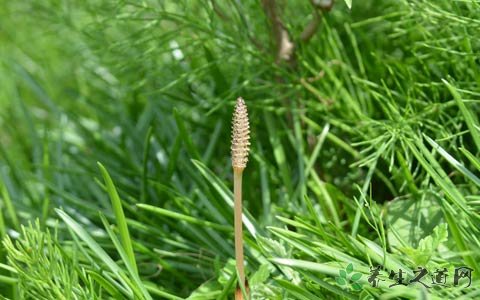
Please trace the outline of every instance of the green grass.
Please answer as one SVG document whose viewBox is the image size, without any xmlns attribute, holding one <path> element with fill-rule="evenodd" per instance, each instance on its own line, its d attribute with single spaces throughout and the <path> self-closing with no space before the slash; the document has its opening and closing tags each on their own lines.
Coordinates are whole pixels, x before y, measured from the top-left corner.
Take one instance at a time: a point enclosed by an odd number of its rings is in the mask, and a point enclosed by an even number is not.
<svg viewBox="0 0 480 300">
<path fill-rule="evenodd" d="M 0 299 L 232 299 L 237 279 L 234 257 L 232 173 L 230 159 L 230 126 L 235 98 L 244 97 L 250 114 L 252 150 L 243 178 L 245 258 L 252 299 L 475 299 L 480 293 L 478 274 L 480 270 L 480 196 L 480 124 L 478 119 L 480 98 L 480 20 L 480 2 L 473 0 L 336 1 L 332 11 L 323 13 L 317 33 L 306 43 L 299 37 L 314 15 L 310 1 L 284 1 L 277 9 L 295 47 L 293 60 L 276 62 L 276 49 L 269 22 L 260 1 L 47 1 L 9 1 L 0 6 L 0 231 Z M 379 265 L 396 272 L 401 268 L 411 279 L 417 268 L 448 269 L 447 286 L 425 289 L 419 284 L 389 287 L 394 281 L 383 271 L 379 287 L 372 287 L 367 279 L 371 268 Z M 468 266 L 474 269 L 471 287 L 453 286 L 454 267 Z M 360 292 L 336 278 L 360 272 Z"/>
</svg>

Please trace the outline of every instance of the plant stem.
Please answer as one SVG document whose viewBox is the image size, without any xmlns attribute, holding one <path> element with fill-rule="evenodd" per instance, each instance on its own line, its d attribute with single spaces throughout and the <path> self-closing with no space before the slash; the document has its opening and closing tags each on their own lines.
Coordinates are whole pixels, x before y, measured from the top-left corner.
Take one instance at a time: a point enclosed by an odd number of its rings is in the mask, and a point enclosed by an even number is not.
<svg viewBox="0 0 480 300">
<path fill-rule="evenodd" d="M 236 265 L 239 275 L 239 284 L 244 286 L 245 282 L 244 264 L 243 241 L 242 215 L 242 182 L 243 168 L 234 168 L 234 218 L 235 252 Z"/>
</svg>

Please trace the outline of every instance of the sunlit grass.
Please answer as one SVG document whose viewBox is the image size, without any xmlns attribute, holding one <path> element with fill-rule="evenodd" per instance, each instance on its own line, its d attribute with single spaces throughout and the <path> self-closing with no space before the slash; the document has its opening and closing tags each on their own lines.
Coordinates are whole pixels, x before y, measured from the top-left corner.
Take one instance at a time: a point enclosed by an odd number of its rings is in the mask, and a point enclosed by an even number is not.
<svg viewBox="0 0 480 300">
<path fill-rule="evenodd" d="M 309 1 L 286 2 L 280 13 L 296 47 L 293 61 L 276 63 L 275 47 L 262 5 L 256 2 L 124 2 L 74 1 L 70 3 L 10 1 L 0 6 L 0 232 L 5 243 L 0 248 L 0 294 L 8 299 L 33 299 L 34 295 L 55 299 L 61 289 L 67 299 L 229 299 L 236 288 L 232 179 L 230 159 L 231 116 L 237 96 L 247 98 L 252 139 L 250 160 L 243 177 L 244 233 L 246 271 L 252 299 L 297 299 L 440 298 L 474 299 L 479 292 L 477 278 L 479 255 L 480 126 L 478 119 L 480 88 L 479 1 L 390 1 L 353 1 L 351 10 L 340 0 L 330 13 L 323 13 L 318 31 L 306 44 L 297 39 L 313 16 Z M 371 268 L 382 264 L 388 271 L 402 269 L 412 277 L 419 263 L 430 270 L 449 269 L 448 287 L 423 289 L 420 284 L 389 288 L 393 282 L 385 271 L 380 286 L 372 287 L 367 279 Z M 361 292 L 339 284 L 335 278 L 350 265 L 360 274 Z M 475 270 L 471 287 L 453 286 L 453 271 L 457 266 L 469 266 Z"/>
</svg>

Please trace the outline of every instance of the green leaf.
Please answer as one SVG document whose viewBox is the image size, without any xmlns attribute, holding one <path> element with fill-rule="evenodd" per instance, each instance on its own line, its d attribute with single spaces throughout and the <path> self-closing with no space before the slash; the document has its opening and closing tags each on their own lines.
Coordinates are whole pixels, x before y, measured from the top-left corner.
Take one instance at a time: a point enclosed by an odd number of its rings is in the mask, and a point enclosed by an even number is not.
<svg viewBox="0 0 480 300">
<path fill-rule="evenodd" d="M 287 194 L 291 196 L 293 195 L 293 190 L 292 177 L 289 166 L 285 150 L 279 136 L 276 132 L 278 132 L 277 123 L 271 112 L 265 111 L 263 121 L 264 119 L 267 130 L 269 134 L 268 135 L 273 152 L 273 155 L 277 164 L 279 172 L 278 172 L 286 189 Z"/>
<path fill-rule="evenodd" d="M 460 162 L 453 157 L 443 148 L 439 145 L 432 139 L 428 136 L 424 135 L 427 141 L 433 148 L 437 150 L 440 155 L 442 156 L 454 167 L 466 177 L 472 181 L 479 187 L 480 187 L 480 179 L 469 170 Z"/>
<path fill-rule="evenodd" d="M 109 174 L 105 168 L 102 164 L 98 162 L 98 164 L 106 185 L 107 191 L 110 197 L 112 205 L 120 235 L 121 241 L 127 255 L 132 266 L 138 275 L 138 270 L 134 253 L 132 243 L 129 232 L 121 201 L 117 191 L 113 182 Z"/>
<path fill-rule="evenodd" d="M 358 283 L 353 283 L 352 285 L 352 289 L 356 291 L 360 291 L 362 289 L 362 285 Z"/>
<path fill-rule="evenodd" d="M 102 276 L 93 271 L 87 271 L 87 274 L 90 276 L 100 285 L 106 290 L 116 299 L 120 299 L 121 297 L 121 295 L 119 291 L 107 280 Z"/>
<path fill-rule="evenodd" d="M 117 237 L 112 230 L 110 225 L 104 215 L 100 213 L 100 217 L 108 234 L 121 258 L 127 268 L 128 273 L 133 280 L 133 284 L 130 285 L 132 288 L 136 296 L 135 298 L 143 299 L 148 300 L 152 300 L 152 298 L 141 281 L 137 270 L 135 270 L 124 249 Z"/>
<path fill-rule="evenodd" d="M 233 209 L 234 202 L 233 201 L 233 194 L 217 176 L 202 163 L 196 160 L 192 160 L 193 163 L 197 168 L 200 172 L 220 195 L 227 205 Z M 254 222 L 254 219 L 245 208 L 242 216 L 242 220 L 245 226 L 252 236 L 256 237 L 258 229 Z"/>
<path fill-rule="evenodd" d="M 457 187 L 452 181 L 448 175 L 443 169 L 439 162 L 435 158 L 433 154 L 427 148 L 423 143 L 423 142 L 420 138 L 416 138 L 415 142 L 406 140 L 405 142 L 411 150 L 413 154 L 439 187 L 441 187 L 448 199 L 452 201 L 459 209 L 469 215 L 471 212 L 466 204 L 467 202 L 462 194 Z"/>
<path fill-rule="evenodd" d="M 346 268 L 346 269 L 347 274 L 351 274 L 349 273 L 353 272 L 353 265 L 351 262 Z"/>
<path fill-rule="evenodd" d="M 0 275 L 0 283 L 2 283 L 14 286 L 14 285 L 18 284 L 18 279 L 13 277 L 6 276 Z"/>
<path fill-rule="evenodd" d="M 281 280 L 276 280 L 276 281 L 284 290 L 293 295 L 295 295 L 294 299 L 309 300 L 320 300 L 321 298 L 311 293 L 304 287 L 296 285 L 288 281 L 279 279 Z"/>
<path fill-rule="evenodd" d="M 185 143 L 185 144 L 187 151 L 192 158 L 196 159 L 200 159 L 200 156 L 192 140 L 191 135 L 191 131 L 187 129 L 184 120 L 181 116 L 181 114 L 175 107 L 173 111 L 176 123 L 179 130 L 179 134 Z"/>
<path fill-rule="evenodd" d="M 352 275 L 350 279 L 353 281 L 358 281 L 362 276 L 362 274 L 360 273 L 356 273 Z"/>
<path fill-rule="evenodd" d="M 432 234 L 420 240 L 419 244 L 417 248 L 406 247 L 400 248 L 405 254 L 407 254 L 414 263 L 419 266 L 426 266 L 432 256 L 441 243 L 448 241 L 448 233 L 447 224 L 443 223 L 435 227 Z"/>
<path fill-rule="evenodd" d="M 478 128 L 478 121 L 476 115 L 472 114 L 473 110 L 468 108 L 464 102 L 460 94 L 456 88 L 443 78 L 442 81 L 447 87 L 452 95 L 460 110 L 464 118 L 473 140 L 475 145 L 476 145 L 477 151 L 480 151 L 480 132 Z"/>
<path fill-rule="evenodd" d="M 263 283 L 269 278 L 270 274 L 269 268 L 268 264 L 262 264 L 258 270 L 249 278 L 249 285 L 252 286 L 254 286 Z"/>
<path fill-rule="evenodd" d="M 469 151 L 466 149 L 462 147 L 459 150 L 463 153 L 474 167 L 479 171 L 480 171 L 480 160 L 476 157 Z"/>
<path fill-rule="evenodd" d="M 374 242 L 363 237 L 358 237 L 363 243 L 366 247 L 365 250 L 367 255 L 374 261 L 379 264 L 385 265 L 386 268 L 391 269 L 401 269 L 405 271 L 408 275 L 414 275 L 410 268 L 407 267 L 403 262 L 396 258 L 391 254 L 387 252 L 386 254 L 384 250 L 380 246 Z M 355 239 L 350 240 L 355 243 Z"/>
<path fill-rule="evenodd" d="M 188 298 L 185 299 L 189 300 L 199 300 L 216 299 L 221 293 L 220 285 L 217 281 L 212 280 L 208 281 L 207 281 L 201 285 L 194 291 L 192 292 Z"/>
<path fill-rule="evenodd" d="M 345 270 L 340 270 L 339 273 L 340 277 L 345 278 L 347 278 L 347 272 L 346 274 Z"/>
<path fill-rule="evenodd" d="M 351 9 L 352 5 L 352 0 L 345 0 L 345 2 L 348 8 Z"/>
<path fill-rule="evenodd" d="M 136 206 L 141 209 L 152 212 L 159 215 L 183 221 L 190 223 L 212 228 L 220 231 L 233 232 L 233 229 L 229 226 L 219 224 L 203 220 L 193 217 L 175 212 L 165 209 L 146 204 L 137 204 Z"/>
<path fill-rule="evenodd" d="M 16 213 L 15 208 L 11 199 L 8 191 L 6 186 L 0 181 L 0 199 L 1 201 L 2 199 L 5 206 L 6 211 L 12 222 L 15 229 L 18 231 L 20 230 L 20 224 Z M 2 203 L 0 200 L 0 205 Z M 2 209 L 3 211 L 3 207 L 0 207 Z"/>
<path fill-rule="evenodd" d="M 346 280 L 345 279 L 340 277 L 336 277 L 336 282 L 340 285 L 342 286 L 346 284 Z"/>
<path fill-rule="evenodd" d="M 60 217 L 75 234 L 75 235 L 79 237 L 106 266 L 115 274 L 122 284 L 128 294 L 132 295 L 132 291 L 129 285 L 126 280 L 126 275 L 124 272 L 103 249 L 87 232 L 84 227 L 79 224 L 67 214 L 63 211 L 58 209 L 54 209 Z"/>
<path fill-rule="evenodd" d="M 408 246 L 409 247 L 413 247 L 417 245 L 418 241 L 425 237 L 432 232 L 436 225 L 440 222 L 444 222 L 442 211 L 435 200 L 430 198 L 426 198 L 421 201 L 417 201 L 417 199 L 407 199 L 400 201 L 393 201 L 388 204 L 386 217 L 387 221 L 387 236 L 389 244 L 396 248 Z M 420 228 L 410 220 L 412 219 L 419 220 L 416 222 L 423 224 Z"/>
</svg>

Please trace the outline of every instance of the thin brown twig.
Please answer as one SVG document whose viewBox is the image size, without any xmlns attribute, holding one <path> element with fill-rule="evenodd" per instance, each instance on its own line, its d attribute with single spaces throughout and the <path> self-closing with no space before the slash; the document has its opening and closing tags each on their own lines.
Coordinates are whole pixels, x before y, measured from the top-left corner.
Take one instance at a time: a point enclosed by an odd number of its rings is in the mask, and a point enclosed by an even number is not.
<svg viewBox="0 0 480 300">
<path fill-rule="evenodd" d="M 282 60 L 286 61 L 290 61 L 293 59 L 293 55 L 295 47 L 294 43 L 291 41 L 288 33 L 284 26 L 282 21 L 277 11 L 277 6 L 275 0 L 262 0 L 263 7 L 271 25 L 274 38 L 275 39 L 276 55 L 275 59 L 276 63 L 280 63 Z"/>
<path fill-rule="evenodd" d="M 313 14 L 313 18 L 307 25 L 302 32 L 300 36 L 300 40 L 305 43 L 309 41 L 314 35 L 317 31 L 320 23 L 321 18 L 321 14 L 319 13 L 317 9 L 314 9 Z"/>
</svg>

